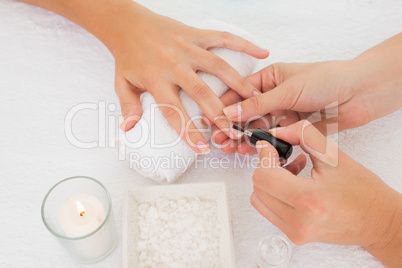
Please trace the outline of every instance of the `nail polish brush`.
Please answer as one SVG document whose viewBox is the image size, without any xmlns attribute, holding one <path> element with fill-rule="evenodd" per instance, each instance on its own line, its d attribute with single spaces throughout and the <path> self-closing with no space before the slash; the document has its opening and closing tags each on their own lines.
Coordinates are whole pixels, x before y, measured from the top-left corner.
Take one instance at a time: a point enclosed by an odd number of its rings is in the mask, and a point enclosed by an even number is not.
<svg viewBox="0 0 402 268">
<path fill-rule="evenodd" d="M 241 128 L 235 125 L 231 126 L 237 130 L 242 132 L 250 138 L 250 143 L 254 146 L 256 146 L 256 143 L 261 140 L 264 140 L 268 142 L 273 145 L 278 152 L 280 158 L 283 159 L 287 159 L 291 156 L 293 149 L 292 145 L 291 144 L 287 142 L 277 138 L 269 133 L 266 132 L 258 128 L 252 132 Z"/>
</svg>

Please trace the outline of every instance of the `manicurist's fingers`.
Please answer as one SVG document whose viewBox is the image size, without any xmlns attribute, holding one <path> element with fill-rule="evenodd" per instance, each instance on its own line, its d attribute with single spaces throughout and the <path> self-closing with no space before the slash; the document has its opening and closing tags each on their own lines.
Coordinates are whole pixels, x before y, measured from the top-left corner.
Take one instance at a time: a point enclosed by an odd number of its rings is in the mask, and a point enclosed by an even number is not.
<svg viewBox="0 0 402 268">
<path fill-rule="evenodd" d="M 265 58 L 269 56 L 269 50 L 262 48 L 243 38 L 227 32 L 223 32 L 210 30 L 204 30 L 203 39 L 201 42 L 202 47 L 206 49 L 216 47 L 225 47 L 236 51 L 243 52 L 253 57 L 261 59 Z"/>
<path fill-rule="evenodd" d="M 276 214 L 281 218 L 285 220 L 287 220 L 293 216 L 293 214 L 294 208 L 288 204 L 276 198 L 269 194 L 268 194 L 263 190 L 255 186 L 254 187 L 254 192 L 263 203 Z"/>
<path fill-rule="evenodd" d="M 261 215 L 267 219 L 273 224 L 278 227 L 283 231 L 281 227 L 282 225 L 283 227 L 285 223 L 280 216 L 279 216 L 267 206 L 264 203 L 257 195 L 256 193 L 252 193 L 251 197 L 250 198 L 250 202 L 253 206 Z"/>
<path fill-rule="evenodd" d="M 243 122 L 248 120 L 253 117 L 262 116 L 274 111 L 283 110 L 287 110 L 293 107 L 297 100 L 298 92 L 295 90 L 289 90 L 286 81 L 277 87 L 260 95 L 255 96 L 247 99 L 240 103 L 229 106 L 224 109 L 224 113 L 231 120 L 235 122 Z"/>
<path fill-rule="evenodd" d="M 306 120 L 302 120 L 285 128 L 271 129 L 270 133 L 278 138 L 286 141 L 294 145 L 300 145 L 303 150 L 310 155 L 314 166 L 316 169 L 324 163 L 331 166 L 336 166 L 338 162 L 338 158 L 339 150 L 337 146 L 326 138 L 323 134 L 308 121 Z"/>
<path fill-rule="evenodd" d="M 258 90 L 261 92 L 266 92 L 270 90 L 271 90 L 277 86 L 277 79 L 275 76 L 274 65 L 270 65 L 259 71 L 253 74 L 252 74 L 246 78 L 247 81 Z"/>
<path fill-rule="evenodd" d="M 116 78 L 115 83 L 115 90 L 120 102 L 121 110 L 124 119 L 119 128 L 124 131 L 128 131 L 134 127 L 136 123 L 140 120 L 142 113 L 142 109 L 140 101 L 140 97 L 141 93 L 140 90 L 135 87 L 124 78 L 122 77 L 120 78 Z"/>
<path fill-rule="evenodd" d="M 305 155 L 301 154 L 299 156 L 295 158 L 295 160 L 284 167 L 286 169 L 295 175 L 297 175 L 305 168 L 307 161 L 307 159 Z"/>
<path fill-rule="evenodd" d="M 259 150 L 260 158 L 259 167 L 254 171 L 253 180 L 254 186 L 264 191 L 268 194 L 292 206 L 293 202 L 303 188 L 302 185 L 305 181 L 298 178 L 287 170 L 281 167 L 281 165 L 278 153 L 272 145 L 265 141 L 259 141 L 256 145 L 257 150 Z"/>
<path fill-rule="evenodd" d="M 171 87 L 165 85 L 165 89 L 161 91 L 164 94 L 159 94 L 154 97 L 161 111 L 165 117 L 171 125 L 177 132 L 182 139 L 196 152 L 200 154 L 206 154 L 210 152 L 210 148 L 208 143 L 201 133 L 199 132 L 187 113 L 184 108 L 182 104 L 178 95 L 178 89 Z"/>
</svg>

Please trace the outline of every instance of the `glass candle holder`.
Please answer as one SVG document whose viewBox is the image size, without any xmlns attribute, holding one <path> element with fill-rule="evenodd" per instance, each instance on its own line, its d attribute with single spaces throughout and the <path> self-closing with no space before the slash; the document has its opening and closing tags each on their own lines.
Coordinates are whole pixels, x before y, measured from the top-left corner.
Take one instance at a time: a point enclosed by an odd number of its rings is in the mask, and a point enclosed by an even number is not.
<svg viewBox="0 0 402 268">
<path fill-rule="evenodd" d="M 43 201 L 41 211 L 43 223 L 46 227 L 57 239 L 68 253 L 76 262 L 89 264 L 97 262 L 108 256 L 113 250 L 116 244 L 116 233 L 112 210 L 112 204 L 109 192 L 100 182 L 92 178 L 83 176 L 78 176 L 65 179 L 53 186 L 46 195 Z"/>
</svg>

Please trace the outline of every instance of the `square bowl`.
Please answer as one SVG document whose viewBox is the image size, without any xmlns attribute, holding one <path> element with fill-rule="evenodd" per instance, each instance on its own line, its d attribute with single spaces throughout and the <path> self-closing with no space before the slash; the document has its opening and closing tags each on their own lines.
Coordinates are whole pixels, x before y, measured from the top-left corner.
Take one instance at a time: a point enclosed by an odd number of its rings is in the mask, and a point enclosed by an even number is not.
<svg viewBox="0 0 402 268">
<path fill-rule="evenodd" d="M 157 186 L 133 188 L 126 191 L 124 212 L 123 219 L 123 242 L 124 258 L 123 262 L 125 268 L 137 268 L 139 263 L 139 258 L 137 250 L 137 243 L 139 235 L 139 219 L 138 206 L 145 203 L 152 204 L 159 198 L 165 198 L 171 200 L 175 200 L 196 198 L 202 201 L 209 201 L 216 202 L 216 210 L 217 222 L 220 226 L 219 241 L 219 267 L 235 267 L 235 262 L 233 238 L 227 188 L 226 184 L 221 182 L 214 183 L 194 183 L 170 185 L 161 185 Z"/>
</svg>

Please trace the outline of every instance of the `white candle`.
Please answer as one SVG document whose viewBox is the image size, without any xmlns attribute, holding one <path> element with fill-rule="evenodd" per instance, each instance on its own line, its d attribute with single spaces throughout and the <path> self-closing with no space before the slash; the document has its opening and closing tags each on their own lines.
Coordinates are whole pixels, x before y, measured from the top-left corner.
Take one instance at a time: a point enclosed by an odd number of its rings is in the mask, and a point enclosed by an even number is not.
<svg viewBox="0 0 402 268">
<path fill-rule="evenodd" d="M 99 200 L 95 197 L 90 195 L 86 195 L 82 194 L 71 197 L 64 202 L 59 212 L 59 216 L 60 224 L 65 233 L 66 237 L 80 237 L 88 234 L 92 232 L 97 229 L 105 218 L 105 212 L 102 205 Z"/>
</svg>

